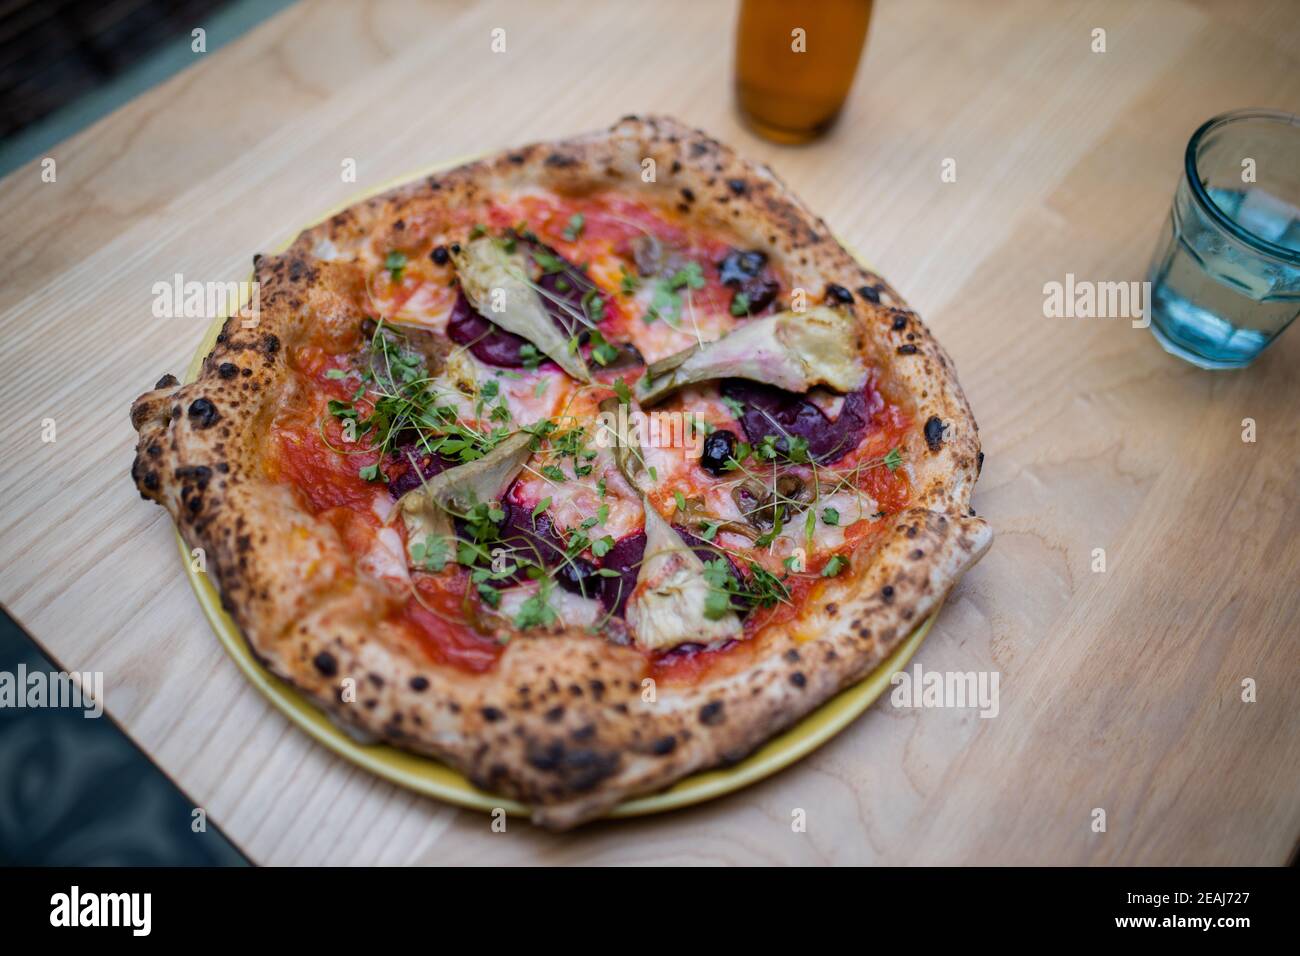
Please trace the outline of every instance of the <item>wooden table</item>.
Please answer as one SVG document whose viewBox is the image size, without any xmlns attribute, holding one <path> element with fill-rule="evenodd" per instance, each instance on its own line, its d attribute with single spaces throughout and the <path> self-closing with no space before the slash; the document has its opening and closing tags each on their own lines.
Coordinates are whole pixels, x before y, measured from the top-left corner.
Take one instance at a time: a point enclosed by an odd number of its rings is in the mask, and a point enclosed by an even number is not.
<svg viewBox="0 0 1300 956">
<path fill-rule="evenodd" d="M 35 161 L 0 182 L 0 395 L 3 437 L 0 600 L 66 669 L 104 671 L 109 713 L 254 860 L 265 863 L 1285 863 L 1300 836 L 1300 505 L 1297 494 L 1300 333 L 1291 332 L 1246 372 L 1203 373 L 1163 353 L 1150 334 L 1122 320 L 1043 318 L 1045 282 L 1143 279 L 1193 128 L 1213 113 L 1253 104 L 1300 110 L 1300 25 L 1292 2 L 996 3 L 881 2 L 847 115 L 832 136 L 811 148 L 777 148 L 746 133 L 729 104 L 733 4 L 703 2 L 318 3 L 294 7 L 52 151 L 58 181 L 46 184 Z M 917 659 L 926 669 L 1000 672 L 1001 714 L 877 707 L 813 757 L 749 790 L 687 811 L 551 836 L 520 821 L 493 835 L 487 818 L 405 793 L 330 755 L 270 708 L 219 649 L 180 570 L 170 521 L 132 489 L 129 401 L 166 371 L 184 370 L 205 323 L 151 317 L 152 283 L 171 279 L 243 280 L 253 255 L 356 191 L 431 162 L 606 125 L 626 112 L 672 113 L 768 163 L 905 294 L 952 354 L 979 421 L 988 458 L 974 502 L 999 533 L 991 552 L 954 592 Z M 507 53 L 489 52 L 492 28 L 507 29 Z M 358 184 L 341 182 L 343 159 L 357 160 Z M 791 832 L 794 807 L 807 811 L 807 833 Z M 1107 832 L 1092 832 L 1093 808 L 1107 810 Z M 944 159 L 956 159 L 957 182 L 940 181 Z M 1107 53 L 1091 52 L 1096 27 L 1106 29 Z M 1257 682 L 1257 703 L 1242 702 L 1243 679 Z M 1256 421 L 1257 442 L 1242 442 L 1242 419 Z M 45 418 L 56 420 L 57 441 L 41 442 Z M 1105 573 L 1092 571 L 1095 548 L 1106 549 Z"/>
</svg>

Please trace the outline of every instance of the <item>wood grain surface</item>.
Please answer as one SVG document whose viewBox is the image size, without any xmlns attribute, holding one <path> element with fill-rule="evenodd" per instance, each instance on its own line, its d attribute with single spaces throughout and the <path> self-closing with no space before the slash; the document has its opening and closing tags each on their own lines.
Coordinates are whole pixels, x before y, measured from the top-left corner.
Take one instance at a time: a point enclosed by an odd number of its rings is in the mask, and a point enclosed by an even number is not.
<svg viewBox="0 0 1300 956">
<path fill-rule="evenodd" d="M 1205 373 L 1164 354 L 1150 334 L 1122 320 L 1043 318 L 1044 282 L 1142 279 L 1168 208 L 1189 133 L 1213 113 L 1251 105 L 1300 111 L 1300 22 L 1294 2 L 879 2 L 854 91 L 838 129 L 810 148 L 778 148 L 740 126 L 729 98 L 734 5 L 726 2 L 394 2 L 299 4 L 52 151 L 58 181 L 45 184 L 35 161 L 0 182 L 1 601 L 64 668 L 104 671 L 109 713 L 259 863 L 1027 863 L 1282 864 L 1292 857 L 1300 830 L 1300 507 L 1297 499 L 1300 332 L 1289 332 L 1248 371 Z M 750 790 L 686 811 L 552 836 L 513 820 L 505 834 L 491 833 L 488 818 L 415 797 L 337 759 L 271 710 L 222 653 L 181 573 L 170 520 L 131 487 L 129 402 L 166 371 L 182 372 L 204 330 L 203 320 L 152 318 L 153 283 L 173 276 L 226 282 L 247 278 L 251 258 L 357 191 L 432 162 L 605 126 L 627 112 L 669 112 L 768 163 L 911 301 L 952 355 L 981 427 L 987 459 L 974 504 L 999 533 L 991 552 L 954 592 L 917 659 L 925 669 L 998 671 L 1000 714 L 877 706 L 816 755 Z M 506 29 L 506 53 L 489 52 L 492 28 Z M 343 159 L 356 159 L 358 183 L 341 182 Z M 1095 27 L 1107 30 L 1107 53 L 1090 50 Z M 1092 832 L 1092 809 L 1106 809 L 1107 832 Z M 944 159 L 956 159 L 957 182 L 940 181 Z M 1257 422 L 1257 442 L 1242 442 L 1242 419 Z M 1257 702 L 1241 701 L 1243 679 L 1257 682 Z M 794 809 L 807 812 L 807 833 L 792 832 Z M 45 418 L 56 420 L 57 441 L 41 442 Z M 1106 549 L 1106 572 L 1092 571 L 1094 548 Z"/>
</svg>

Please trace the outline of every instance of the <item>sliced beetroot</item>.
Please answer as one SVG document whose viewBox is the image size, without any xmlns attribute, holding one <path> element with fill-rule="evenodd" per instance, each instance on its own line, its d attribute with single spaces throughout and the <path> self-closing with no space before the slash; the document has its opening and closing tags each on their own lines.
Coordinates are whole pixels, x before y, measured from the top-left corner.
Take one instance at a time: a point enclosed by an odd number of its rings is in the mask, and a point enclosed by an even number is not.
<svg viewBox="0 0 1300 956">
<path fill-rule="evenodd" d="M 530 508 L 512 502 L 507 499 L 500 504 L 505 515 L 498 527 L 500 539 L 490 547 L 502 546 L 516 550 L 515 558 L 533 564 L 540 564 L 548 569 L 563 564 L 565 547 L 555 530 L 549 514 L 543 512 L 534 519 Z M 495 583 L 499 587 L 526 580 L 526 574 L 522 568 L 508 579 Z"/>
<path fill-rule="evenodd" d="M 724 396 L 742 404 L 744 408 L 740 421 L 750 443 L 759 443 L 768 435 L 777 436 L 777 448 L 788 451 L 786 435 L 804 438 L 808 443 L 808 454 L 820 464 L 832 464 L 857 447 L 873 417 L 884 407 L 883 399 L 870 381 L 859 391 L 846 395 L 839 414 L 833 421 L 815 404 L 802 395 L 786 391 L 767 384 L 738 379 L 725 379 L 720 387 Z"/>
<path fill-rule="evenodd" d="M 626 604 L 634 589 L 645 548 L 646 536 L 642 530 L 618 540 L 604 556 L 601 568 L 619 572 L 617 577 L 600 576 L 600 598 L 605 608 L 618 616 L 624 616 Z"/>
<path fill-rule="evenodd" d="M 425 481 L 454 465 L 453 461 L 438 454 L 432 454 L 424 450 L 415 439 L 411 442 L 401 445 L 390 457 L 383 470 L 388 477 L 388 491 L 395 499 L 420 486 Z"/>
<path fill-rule="evenodd" d="M 462 292 L 458 292 L 457 298 L 448 321 L 447 330 L 448 337 L 459 345 L 466 346 L 475 357 L 488 364 L 508 368 L 524 368 L 523 346 L 529 343 L 526 339 L 498 327 L 476 311 Z"/>
<path fill-rule="evenodd" d="M 561 565 L 556 572 L 557 583 L 565 590 L 583 597 L 595 599 L 600 596 L 601 580 L 597 574 L 597 567 L 586 559 L 578 557 Z"/>
</svg>

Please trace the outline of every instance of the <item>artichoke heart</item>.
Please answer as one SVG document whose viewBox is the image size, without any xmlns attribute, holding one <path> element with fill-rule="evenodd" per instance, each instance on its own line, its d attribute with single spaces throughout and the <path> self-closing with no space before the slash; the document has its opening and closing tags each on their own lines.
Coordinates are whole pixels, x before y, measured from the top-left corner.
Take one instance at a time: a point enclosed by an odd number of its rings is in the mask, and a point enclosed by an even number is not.
<svg viewBox="0 0 1300 956">
<path fill-rule="evenodd" d="M 675 529 L 660 515 L 646 498 L 641 483 L 646 474 L 641 449 L 635 446 L 625 427 L 630 408 L 620 409 L 619 399 L 609 397 L 598 406 L 614 432 L 616 463 L 625 480 L 641 498 L 644 514 L 646 542 L 635 586 L 626 606 L 626 622 L 636 645 L 647 650 L 667 649 L 685 643 L 709 644 L 740 636 L 741 622 L 733 610 L 710 616 L 706 608 L 711 588 L 705 576 L 704 564 Z"/>
<path fill-rule="evenodd" d="M 531 435 L 525 432 L 517 432 L 502 441 L 480 459 L 441 472 L 401 497 L 395 511 L 401 514 L 407 530 L 408 552 L 418 543 L 428 547 L 430 541 L 441 539 L 448 542 L 454 537 L 453 514 L 464 514 L 477 504 L 499 499 L 531 454 Z"/>
<path fill-rule="evenodd" d="M 712 618 L 705 612 L 710 590 L 703 563 L 686 544 L 677 532 L 649 503 L 645 502 L 645 550 L 636 585 L 626 609 L 626 620 L 636 645 L 646 650 L 663 650 L 685 643 L 713 644 L 741 636 L 742 624 L 732 609 Z"/>
<path fill-rule="evenodd" d="M 853 318 L 843 313 L 820 305 L 801 313 L 788 311 L 750 321 L 713 342 L 698 345 L 653 363 L 637 386 L 637 396 L 642 406 L 656 403 L 675 390 L 692 383 L 728 377 L 750 379 L 800 394 L 819 384 L 846 394 L 862 386 L 868 372 L 855 342 Z"/>
<path fill-rule="evenodd" d="M 524 256 L 520 251 L 508 252 L 500 241 L 486 236 L 480 236 L 456 248 L 451 254 L 462 290 L 473 307 L 492 323 L 531 342 L 541 353 L 553 360 L 569 375 L 583 381 L 591 381 L 585 361 L 569 339 L 556 325 L 534 283 L 529 280 Z"/>
</svg>

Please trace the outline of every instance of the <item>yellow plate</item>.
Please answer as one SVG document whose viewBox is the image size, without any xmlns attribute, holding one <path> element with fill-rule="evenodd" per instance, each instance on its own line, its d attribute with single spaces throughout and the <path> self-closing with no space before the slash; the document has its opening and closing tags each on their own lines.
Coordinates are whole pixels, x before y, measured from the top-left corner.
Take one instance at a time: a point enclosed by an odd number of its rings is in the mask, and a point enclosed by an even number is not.
<svg viewBox="0 0 1300 956">
<path fill-rule="evenodd" d="M 477 788 L 459 772 L 435 760 L 382 744 L 362 745 L 344 733 L 298 691 L 269 672 L 254 659 L 238 627 L 221 606 L 219 595 L 206 574 L 193 569 L 189 549 L 178 534 L 177 539 L 186 572 L 204 613 L 227 652 L 250 682 L 278 709 L 312 737 L 338 755 L 391 782 L 456 805 L 488 812 L 501 807 L 510 815 L 528 816 L 527 806 Z M 817 749 L 864 712 L 889 687 L 892 674 L 905 667 L 929 631 L 938 613 L 937 608 L 881 665 L 859 683 L 840 693 L 787 731 L 771 739 L 745 759 L 726 768 L 696 773 L 661 792 L 624 801 L 608 814 L 616 819 L 673 810 L 723 796 L 770 776 Z M 318 222 L 369 196 L 403 182 L 423 177 L 468 160 L 439 164 L 386 183 L 331 210 Z M 219 319 L 209 328 L 187 371 L 186 382 L 196 379 L 203 359 L 211 351 L 224 320 Z M 276 251 L 288 248 L 291 238 Z"/>
</svg>

